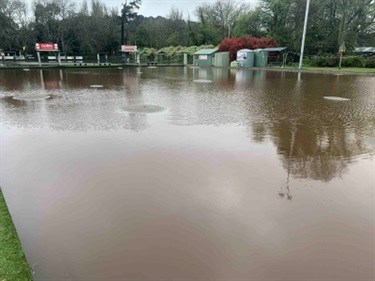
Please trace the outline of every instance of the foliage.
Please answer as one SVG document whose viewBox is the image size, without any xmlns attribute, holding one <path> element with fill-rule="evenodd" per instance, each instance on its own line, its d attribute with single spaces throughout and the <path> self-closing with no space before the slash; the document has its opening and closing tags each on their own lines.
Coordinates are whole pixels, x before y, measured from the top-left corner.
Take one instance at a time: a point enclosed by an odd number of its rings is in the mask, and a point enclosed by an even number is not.
<svg viewBox="0 0 375 281">
<path fill-rule="evenodd" d="M 125 44 L 126 43 L 125 34 L 126 25 L 137 17 L 137 11 L 139 8 L 141 4 L 141 0 L 133 0 L 128 3 L 128 2 L 129 1 L 125 0 L 125 4 L 124 2 L 121 12 L 121 44 Z"/>
<path fill-rule="evenodd" d="M 306 36 L 305 53 L 311 54 L 315 54 L 320 50 L 331 53 L 337 52 L 339 46 L 345 41 L 350 49 L 354 46 L 369 46 L 374 43 L 375 27 L 375 1 L 371 0 L 322 0 L 318 1 L 311 1 Z M 241 16 L 235 33 L 236 36 L 242 36 L 248 34 L 259 36 L 265 35 L 274 37 L 279 44 L 295 51 L 299 51 L 301 41 L 305 10 L 306 8 L 306 1 L 296 0 L 261 0 L 259 6 L 254 10 L 247 14 Z"/>
<path fill-rule="evenodd" d="M 362 67 L 371 68 L 375 67 L 375 57 L 371 57 L 365 58 L 361 56 L 356 56 L 350 55 L 352 56 L 345 56 L 342 58 L 342 62 L 341 66 L 344 67 L 351 68 L 355 68 Z M 340 60 L 339 56 L 330 56 L 327 55 L 323 56 L 318 56 L 314 58 L 306 59 L 305 58 L 303 64 L 307 66 L 318 67 L 337 67 L 339 64 L 339 60 Z"/>
<path fill-rule="evenodd" d="M 343 57 L 342 62 L 342 67 L 363 67 L 365 62 L 365 59 L 363 57 L 357 56 L 351 56 L 349 57 Z"/>
<path fill-rule="evenodd" d="M 230 55 L 230 60 L 232 61 L 236 59 L 236 55 L 238 50 L 245 49 L 251 49 L 266 48 L 277 47 L 279 46 L 277 42 L 272 38 L 263 37 L 259 38 L 251 36 L 247 36 L 243 37 L 225 38 L 219 45 L 219 50 L 220 52 L 229 51 Z"/>
<path fill-rule="evenodd" d="M 181 45 L 177 46 L 170 46 L 162 48 L 158 51 L 158 52 L 163 53 L 164 58 L 168 61 L 173 61 L 178 60 L 178 58 L 182 56 L 182 52 L 186 52 L 189 56 L 193 56 L 193 54 L 197 51 L 201 49 L 214 48 L 214 46 L 212 45 L 190 46 L 189 47 L 179 46 Z M 156 56 L 157 54 L 157 50 L 153 48 L 147 48 L 147 47 L 142 49 L 142 53 L 146 55 L 148 59 L 153 60 Z"/>
<path fill-rule="evenodd" d="M 118 54 L 122 42 L 144 48 L 153 48 L 157 50 L 169 46 L 186 46 L 217 45 L 225 39 L 233 36 L 240 38 L 250 35 L 259 38 L 273 38 L 279 45 L 298 55 L 300 49 L 306 0 L 259 0 L 257 7 L 250 7 L 246 0 L 219 0 L 202 3 L 196 10 L 197 20 L 192 20 L 188 17 L 184 18 L 183 13 L 174 7 L 166 17 L 145 17 L 136 13 L 141 4 L 141 0 L 127 0 L 116 9 L 109 9 L 102 0 L 83 0 L 78 8 L 73 0 L 35 0 L 32 5 L 33 15 L 27 15 L 26 0 L 0 0 L 0 50 L 20 52 L 26 46 L 25 54 L 34 53 L 35 42 L 57 42 L 62 52 L 71 55 L 95 55 L 99 52 L 105 52 L 111 55 Z M 314 56 L 319 53 L 332 54 L 337 52 L 340 45 L 344 40 L 349 54 L 355 47 L 366 46 L 375 46 L 375 0 L 320 0 L 311 2 L 306 35 L 305 54 Z M 329 65 L 334 64 L 321 59 L 312 63 Z M 235 49 L 244 47 L 244 43 L 236 42 L 237 47 L 233 46 L 232 57 Z M 348 65 L 360 63 L 348 61 Z"/>
<path fill-rule="evenodd" d="M 212 3 L 205 3 L 200 6 L 196 9 L 196 15 L 201 23 L 199 31 L 204 39 L 203 44 L 218 44 L 223 38 L 227 37 L 231 37 L 231 33 L 236 27 L 239 18 L 246 14 L 250 11 L 250 6 L 246 3 L 242 1 L 230 0 L 218 0 Z"/>
<path fill-rule="evenodd" d="M 375 56 L 367 58 L 364 62 L 364 65 L 363 66 L 367 68 L 375 68 Z"/>
<path fill-rule="evenodd" d="M 19 240 L 16 230 L 14 226 L 4 199 L 2 192 L 0 187 L 0 280 L 17 280 L 32 281 L 33 278 L 28 265 Z"/>
<path fill-rule="evenodd" d="M 317 57 L 313 59 L 310 60 L 310 66 L 317 67 L 334 67 L 338 66 L 339 62 L 339 57 L 336 57 L 332 56 L 330 57 Z"/>
</svg>

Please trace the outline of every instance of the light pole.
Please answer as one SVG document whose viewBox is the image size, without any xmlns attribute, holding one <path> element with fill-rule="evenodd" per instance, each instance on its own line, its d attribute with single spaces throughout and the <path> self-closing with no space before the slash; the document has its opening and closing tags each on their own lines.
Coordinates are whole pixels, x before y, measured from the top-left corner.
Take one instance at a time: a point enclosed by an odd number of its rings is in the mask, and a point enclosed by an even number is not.
<svg viewBox="0 0 375 281">
<path fill-rule="evenodd" d="M 307 25 L 309 9 L 310 4 L 310 0 L 307 0 L 306 7 L 304 23 L 303 33 L 301 45 L 300 58 L 299 66 L 299 70 L 303 69 L 302 68 L 303 60 L 303 56 L 304 50 L 305 40 Z"/>
<path fill-rule="evenodd" d="M 125 11 L 127 3 L 127 1 L 126 0 L 121 11 L 121 45 L 125 45 L 125 34 L 124 36 L 125 30 L 125 20 L 126 22 L 125 16 L 126 18 L 125 12 L 127 11 Z M 122 64 L 124 65 L 126 61 L 126 53 L 124 52 L 123 51 L 121 56 L 122 58 Z"/>
</svg>

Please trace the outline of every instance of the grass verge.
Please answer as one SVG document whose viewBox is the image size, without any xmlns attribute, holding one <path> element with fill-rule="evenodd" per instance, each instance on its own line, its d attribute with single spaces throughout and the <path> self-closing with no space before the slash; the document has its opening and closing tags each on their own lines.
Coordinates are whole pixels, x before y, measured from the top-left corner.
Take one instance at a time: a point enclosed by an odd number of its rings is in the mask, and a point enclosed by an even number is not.
<svg viewBox="0 0 375 281">
<path fill-rule="evenodd" d="M 0 189 L 0 281 L 32 281 L 33 279 L 32 275 L 16 231 L 4 198 L 1 188 Z"/>
<path fill-rule="evenodd" d="M 320 71 L 323 72 L 343 72 L 362 73 L 374 73 L 375 75 L 375 68 L 362 68 L 348 67 L 344 67 L 340 69 L 337 67 L 319 67 L 303 66 L 302 70 Z M 289 67 L 288 65 L 287 69 L 297 69 L 297 67 Z"/>
</svg>

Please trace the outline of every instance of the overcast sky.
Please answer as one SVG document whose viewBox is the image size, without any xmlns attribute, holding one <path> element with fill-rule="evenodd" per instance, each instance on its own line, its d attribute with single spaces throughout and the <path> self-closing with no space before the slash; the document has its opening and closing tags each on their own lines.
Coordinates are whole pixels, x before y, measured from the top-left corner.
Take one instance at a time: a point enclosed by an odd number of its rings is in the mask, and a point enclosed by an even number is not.
<svg viewBox="0 0 375 281">
<path fill-rule="evenodd" d="M 205 1 L 200 1 L 178 0 L 171 1 L 165 0 L 143 0 L 140 8 L 138 14 L 145 16 L 167 16 L 170 12 L 172 6 L 183 12 L 184 17 L 185 19 L 189 13 L 191 17 L 194 17 L 194 11 L 197 6 L 201 5 Z M 118 1 L 121 2 L 121 0 L 111 0 L 114 2 Z"/>
</svg>

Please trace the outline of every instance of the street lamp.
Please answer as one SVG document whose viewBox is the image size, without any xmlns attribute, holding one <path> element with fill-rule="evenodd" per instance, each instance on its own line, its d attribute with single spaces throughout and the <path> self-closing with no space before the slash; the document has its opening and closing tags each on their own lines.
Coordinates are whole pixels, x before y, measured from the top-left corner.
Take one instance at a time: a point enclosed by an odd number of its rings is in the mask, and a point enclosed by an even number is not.
<svg viewBox="0 0 375 281">
<path fill-rule="evenodd" d="M 304 50 L 305 40 L 307 25 L 309 9 L 310 4 L 310 0 L 307 0 L 306 7 L 304 23 L 303 33 L 301 45 L 300 58 L 299 66 L 299 70 L 303 69 L 302 68 L 303 60 L 303 56 Z"/>
</svg>

